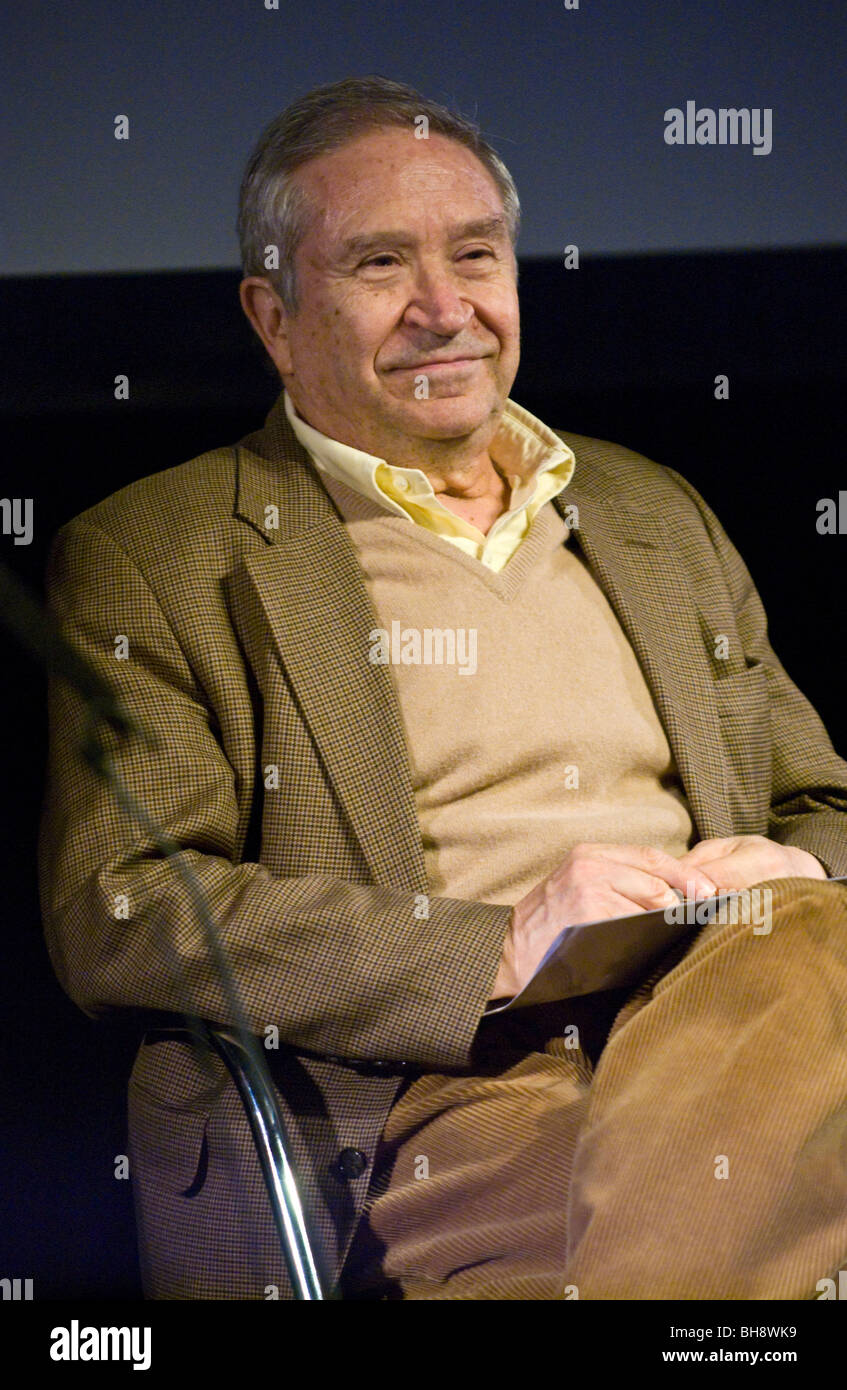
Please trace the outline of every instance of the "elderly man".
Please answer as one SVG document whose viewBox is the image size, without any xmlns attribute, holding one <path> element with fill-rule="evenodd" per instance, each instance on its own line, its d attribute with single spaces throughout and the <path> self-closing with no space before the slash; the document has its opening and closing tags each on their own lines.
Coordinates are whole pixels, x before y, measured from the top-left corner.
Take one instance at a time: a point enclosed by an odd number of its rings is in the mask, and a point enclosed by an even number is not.
<svg viewBox="0 0 847 1390">
<path fill-rule="evenodd" d="M 285 386 L 262 431 L 127 487 L 64 526 L 53 547 L 48 590 L 66 631 L 158 738 L 158 748 L 109 738 L 118 773 L 186 853 L 211 903 L 251 1029 L 266 1042 L 328 1288 L 354 1298 L 810 1298 L 847 1256 L 847 1050 L 847 892 L 826 878 L 847 874 L 847 767 L 768 645 L 763 609 L 744 565 L 706 504 L 680 476 L 616 445 L 552 430 L 508 398 L 518 365 L 517 198 L 509 173 L 473 126 L 404 86 L 373 77 L 321 87 L 294 104 L 262 135 L 241 187 L 242 304 Z M 74 694 L 56 687 L 41 861 L 44 916 L 53 962 L 66 990 L 93 1017 L 128 1008 L 191 1012 L 226 1022 L 226 1004 L 185 884 L 74 754 L 82 717 Z M 163 1298 L 291 1297 L 245 1123 L 222 1065 L 209 1077 L 186 1042 L 154 1033 L 141 1045 L 130 1082 L 130 1140 L 145 1292 Z M 773 891 L 768 932 L 725 920 L 678 944 L 639 985 L 486 1018 L 487 1004 L 517 994 L 563 926 L 661 908 L 687 896 L 754 885 Z"/>
</svg>

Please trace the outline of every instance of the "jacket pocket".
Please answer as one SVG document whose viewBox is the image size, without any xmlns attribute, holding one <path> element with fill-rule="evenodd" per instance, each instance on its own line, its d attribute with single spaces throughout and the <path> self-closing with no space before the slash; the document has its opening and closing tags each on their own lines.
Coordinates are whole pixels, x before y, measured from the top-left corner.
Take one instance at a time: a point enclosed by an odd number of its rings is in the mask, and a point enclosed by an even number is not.
<svg viewBox="0 0 847 1390">
<path fill-rule="evenodd" d="M 211 1050 L 200 1052 L 193 1042 L 165 1035 L 158 1037 L 148 1033 L 138 1049 L 129 1081 L 130 1090 L 144 1093 L 164 1110 L 180 1112 L 191 1110 L 210 1111 L 219 1099 L 228 1083 L 228 1073 L 221 1059 Z"/>
<path fill-rule="evenodd" d="M 218 1059 L 210 1057 L 207 1068 L 191 1044 L 179 1040 L 168 1039 L 154 1042 L 143 1042 L 137 1054 L 128 1085 L 128 1113 L 132 1168 L 139 1181 L 159 1191 L 190 1197 L 197 1195 L 204 1185 L 208 1166 L 208 1120 L 226 1079 L 225 1069 Z"/>
<path fill-rule="evenodd" d="M 194 1110 L 179 1111 L 161 1106 L 143 1092 L 131 1086 L 128 1095 L 128 1110 L 131 1165 L 134 1176 L 147 1186 L 175 1195 L 194 1197 L 201 1191 L 205 1183 L 208 1165 L 207 1112 Z"/>
</svg>

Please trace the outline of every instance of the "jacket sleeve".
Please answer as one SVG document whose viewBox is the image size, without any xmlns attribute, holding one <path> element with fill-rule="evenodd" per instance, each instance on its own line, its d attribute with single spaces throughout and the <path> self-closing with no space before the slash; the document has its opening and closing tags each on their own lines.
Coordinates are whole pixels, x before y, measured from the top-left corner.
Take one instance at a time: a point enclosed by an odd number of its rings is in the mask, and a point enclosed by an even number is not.
<svg viewBox="0 0 847 1390">
<path fill-rule="evenodd" d="M 847 875 L 847 762 L 839 757 L 818 714 L 787 674 L 769 643 L 765 610 L 748 569 L 713 512 L 693 487 L 673 469 L 666 469 L 697 506 L 720 561 L 736 615 L 737 626 L 749 663 L 760 662 L 767 672 L 772 746 L 772 779 L 768 835 L 777 842 L 807 850 L 820 861 L 831 877 Z"/>
<path fill-rule="evenodd" d="M 159 742 L 153 750 L 137 738 L 123 740 L 107 726 L 101 732 L 117 776 L 163 830 L 179 843 L 212 912 L 250 1027 L 258 1035 L 276 1024 L 282 1043 L 335 1058 L 403 1061 L 427 1070 L 468 1066 L 473 1039 L 494 982 L 509 920 L 509 907 L 431 897 L 425 917 L 414 894 L 325 876 L 275 877 L 260 863 L 236 862 L 239 812 L 235 774 L 217 734 L 215 717 L 153 592 L 129 556 L 101 527 L 76 519 L 61 530 L 53 543 L 47 575 L 48 603 L 67 638 L 111 685 L 125 707 Z M 79 752 L 87 729 L 83 701 L 65 682 L 50 680 L 47 783 L 39 839 L 39 885 L 46 938 L 53 966 L 65 990 L 92 1018 L 125 1008 L 193 1013 L 215 1022 L 232 1022 L 187 885 L 147 833 L 122 809 Z"/>
</svg>

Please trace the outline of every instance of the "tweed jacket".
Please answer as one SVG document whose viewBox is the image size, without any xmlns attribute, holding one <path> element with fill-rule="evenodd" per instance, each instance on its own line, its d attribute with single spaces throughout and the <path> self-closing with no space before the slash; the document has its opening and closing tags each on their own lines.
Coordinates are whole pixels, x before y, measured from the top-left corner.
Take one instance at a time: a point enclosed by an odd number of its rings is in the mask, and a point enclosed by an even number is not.
<svg viewBox="0 0 847 1390">
<path fill-rule="evenodd" d="M 373 1158 L 390 1106 L 409 1075 L 471 1067 L 473 1042 L 496 974 L 510 911 L 504 906 L 432 897 L 425 918 L 418 906 L 428 887 L 404 730 L 388 669 L 364 659 L 376 620 L 346 528 L 288 422 L 281 395 L 260 432 L 125 487 L 66 524 L 54 540 L 48 570 L 48 599 L 65 632 L 157 739 L 157 747 L 105 732 L 117 773 L 163 828 L 182 845 L 211 905 L 253 1031 L 262 1038 L 288 1128 L 324 1280 L 334 1290 L 367 1197 Z M 679 768 L 698 838 L 756 832 L 812 852 L 832 875 L 847 874 L 847 771 L 814 710 L 786 675 L 768 642 L 764 611 L 748 571 L 709 507 L 680 475 L 618 445 L 561 432 L 577 458 L 576 474 L 555 505 L 579 507 L 572 537 L 618 616 L 646 677 Z M 128 1010 L 190 1013 L 230 1022 L 187 887 L 79 756 L 86 723 L 78 695 L 59 682 L 51 684 L 49 770 L 39 849 L 43 917 L 52 963 L 65 990 L 92 1019 Z M 234 1087 L 218 1059 L 204 1067 L 186 1041 L 165 1035 L 141 1043 L 129 1084 L 129 1149 L 145 1290 L 150 1297 L 179 1298 L 291 1298 L 255 1155 Z"/>
</svg>

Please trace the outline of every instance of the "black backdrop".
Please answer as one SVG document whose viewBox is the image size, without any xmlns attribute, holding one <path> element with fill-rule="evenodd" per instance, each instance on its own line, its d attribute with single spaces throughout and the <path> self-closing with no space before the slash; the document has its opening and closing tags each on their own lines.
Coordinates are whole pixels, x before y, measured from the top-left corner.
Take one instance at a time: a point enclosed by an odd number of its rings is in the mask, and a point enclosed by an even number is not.
<svg viewBox="0 0 847 1390">
<path fill-rule="evenodd" d="M 512 396 L 554 427 L 616 440 L 676 468 L 703 493 L 747 561 L 769 613 L 772 642 L 790 674 L 817 707 L 840 753 L 847 757 L 847 703 L 844 698 L 845 536 L 817 534 L 816 503 L 847 488 L 840 410 L 847 386 L 843 322 L 847 250 L 819 249 L 585 259 L 577 271 L 543 259 L 521 264 L 523 358 Z M 0 556 L 38 587 L 54 529 L 85 507 L 139 476 L 170 466 L 255 428 L 274 399 L 277 385 L 237 306 L 237 272 L 220 272 L 28 278 L 0 280 L 0 354 L 6 370 L 0 409 L 3 433 L 3 496 L 33 498 L 35 531 L 28 547 L 0 536 Z M 125 1087 L 136 1040 L 129 1024 L 92 1024 L 62 994 L 51 972 L 40 930 L 34 851 L 45 755 L 44 682 L 28 658 L 3 639 L 4 816 L 4 952 L 0 1052 L 0 1092 L 4 1137 L 0 1168 L 0 1275 L 35 1279 L 37 1298 L 139 1296 L 129 1183 L 114 1179 L 115 1156 L 125 1152 Z M 130 401 L 115 402 L 112 383 L 119 372 L 130 378 Z M 729 377 L 729 400 L 714 399 L 714 378 Z"/>
</svg>

